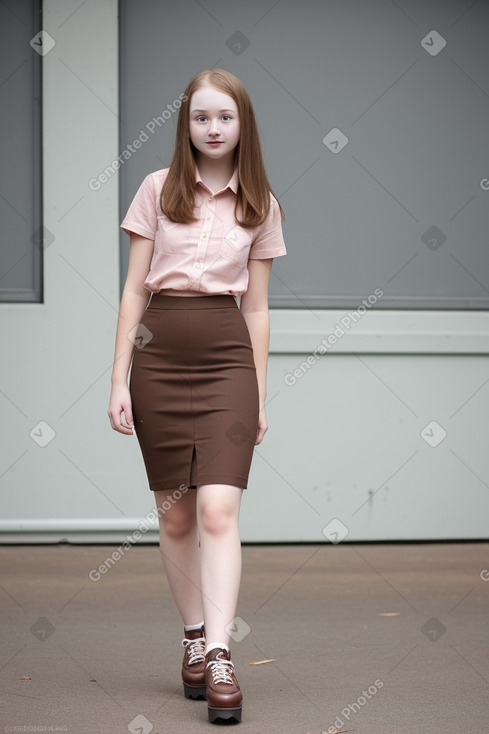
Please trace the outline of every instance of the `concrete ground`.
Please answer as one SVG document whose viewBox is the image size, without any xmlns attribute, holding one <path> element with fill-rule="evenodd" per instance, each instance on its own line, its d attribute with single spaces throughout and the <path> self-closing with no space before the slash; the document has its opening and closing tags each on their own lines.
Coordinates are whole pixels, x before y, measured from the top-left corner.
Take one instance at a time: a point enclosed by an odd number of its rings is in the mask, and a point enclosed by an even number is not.
<svg viewBox="0 0 489 734">
<path fill-rule="evenodd" d="M 243 734 L 318 734 L 335 729 L 362 734 L 450 734 L 489 731 L 489 543 L 423 544 L 372 544 L 244 546 L 242 587 L 231 650 L 244 696 L 242 724 L 209 724 L 205 702 L 184 699 L 180 678 L 182 627 L 162 569 L 158 545 L 141 545 L 130 548 L 104 575 L 97 570 L 117 547 L 105 545 L 0 546 L 1 713 L 0 732 L 34 732 L 172 734 L 212 731 L 226 726 Z M 272 660 L 259 666 L 251 663 Z"/>
</svg>

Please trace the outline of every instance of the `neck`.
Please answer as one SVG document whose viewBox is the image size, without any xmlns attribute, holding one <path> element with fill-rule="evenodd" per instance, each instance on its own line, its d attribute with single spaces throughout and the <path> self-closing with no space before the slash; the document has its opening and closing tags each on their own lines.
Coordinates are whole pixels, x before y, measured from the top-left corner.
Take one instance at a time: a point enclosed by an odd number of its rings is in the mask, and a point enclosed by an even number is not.
<svg viewBox="0 0 489 734">
<path fill-rule="evenodd" d="M 234 172 L 235 168 L 232 155 L 223 159 L 215 160 L 210 159 L 206 156 L 200 154 L 196 158 L 196 163 L 203 181 L 208 180 L 212 182 L 222 182 L 223 186 L 230 180 Z"/>
</svg>

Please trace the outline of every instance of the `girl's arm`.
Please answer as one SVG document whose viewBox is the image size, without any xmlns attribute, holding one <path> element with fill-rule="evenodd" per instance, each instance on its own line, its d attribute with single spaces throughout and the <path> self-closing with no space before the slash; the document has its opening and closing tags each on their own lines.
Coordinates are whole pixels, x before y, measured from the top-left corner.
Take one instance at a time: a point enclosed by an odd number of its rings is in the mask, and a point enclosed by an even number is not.
<svg viewBox="0 0 489 734">
<path fill-rule="evenodd" d="M 127 381 L 129 369 L 132 359 L 134 345 L 128 335 L 131 330 L 138 325 L 149 301 L 149 292 L 142 286 L 149 271 L 154 245 L 153 241 L 138 235 L 131 233 L 128 271 L 120 305 L 116 336 L 115 353 L 111 380 L 112 386 L 108 412 L 112 428 L 124 434 L 132 435 L 133 420 L 131 400 Z"/>
<path fill-rule="evenodd" d="M 246 322 L 252 343 L 254 360 L 256 368 L 259 396 L 259 424 L 255 444 L 260 444 L 268 427 L 265 409 L 267 373 L 270 328 L 269 323 L 268 298 L 268 288 L 273 259 L 256 260 L 251 258 L 248 263 L 249 277 L 249 283 L 247 291 L 241 296 L 240 309 Z"/>
</svg>

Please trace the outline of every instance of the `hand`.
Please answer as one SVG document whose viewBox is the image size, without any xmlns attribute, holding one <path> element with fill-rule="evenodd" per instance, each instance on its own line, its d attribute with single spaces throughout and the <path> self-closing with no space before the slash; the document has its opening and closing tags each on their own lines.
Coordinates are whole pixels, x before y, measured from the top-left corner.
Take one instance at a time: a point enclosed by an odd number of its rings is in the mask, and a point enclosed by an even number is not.
<svg viewBox="0 0 489 734">
<path fill-rule="evenodd" d="M 134 424 L 132 412 L 132 406 L 129 388 L 123 385 L 114 385 L 112 388 L 108 411 L 107 412 L 113 429 L 121 433 L 128 435 L 133 435 L 133 430 Z"/>
<path fill-rule="evenodd" d="M 268 425 L 267 420 L 265 408 L 264 407 L 259 410 L 259 417 L 257 434 L 255 442 L 255 446 L 256 445 L 260 444 L 265 434 L 268 429 Z"/>
</svg>

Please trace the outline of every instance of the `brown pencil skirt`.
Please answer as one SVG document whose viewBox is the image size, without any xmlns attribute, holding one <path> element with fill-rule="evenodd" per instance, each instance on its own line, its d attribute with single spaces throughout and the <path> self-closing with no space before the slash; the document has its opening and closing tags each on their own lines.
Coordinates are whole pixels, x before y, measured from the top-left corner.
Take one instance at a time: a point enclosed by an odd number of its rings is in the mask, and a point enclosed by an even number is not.
<svg viewBox="0 0 489 734">
<path fill-rule="evenodd" d="M 132 401 L 135 430 L 144 461 L 150 490 L 171 490 L 181 487 L 196 488 L 200 485 L 214 483 L 233 485 L 246 490 L 258 425 L 259 404 L 256 371 L 248 328 L 234 297 L 230 295 L 216 295 L 191 297 L 154 294 L 137 330 L 129 385 Z"/>
</svg>

